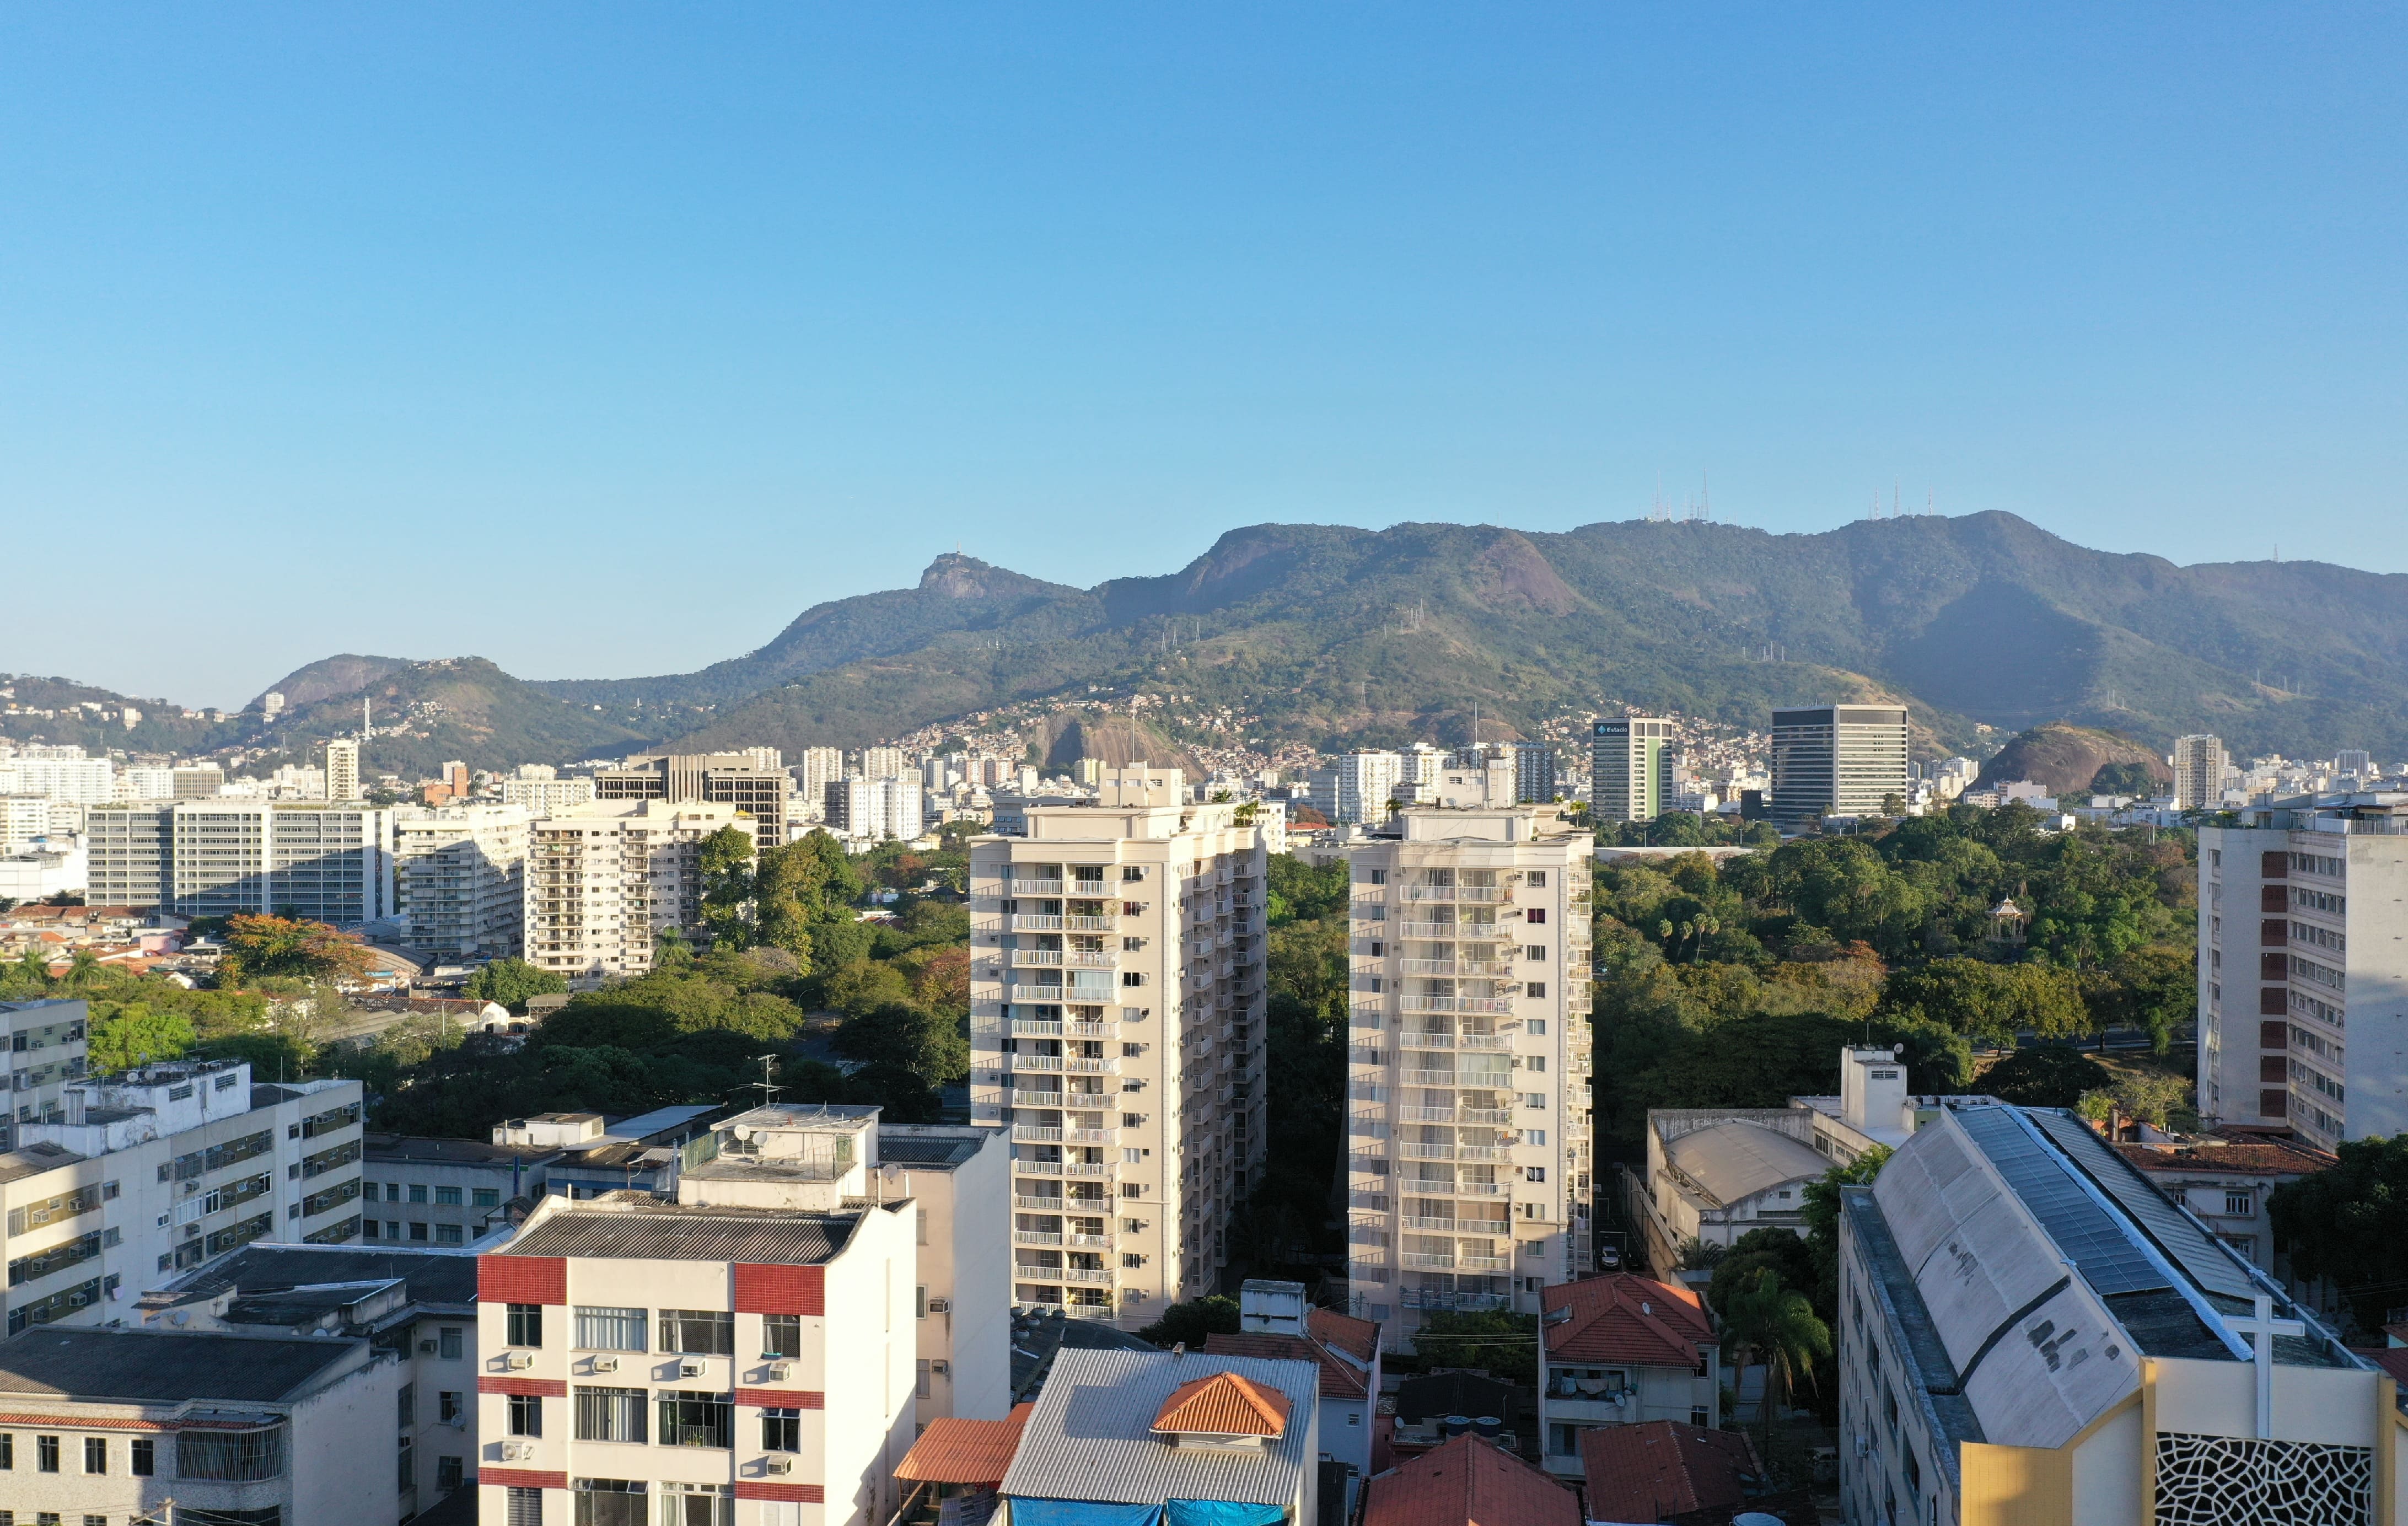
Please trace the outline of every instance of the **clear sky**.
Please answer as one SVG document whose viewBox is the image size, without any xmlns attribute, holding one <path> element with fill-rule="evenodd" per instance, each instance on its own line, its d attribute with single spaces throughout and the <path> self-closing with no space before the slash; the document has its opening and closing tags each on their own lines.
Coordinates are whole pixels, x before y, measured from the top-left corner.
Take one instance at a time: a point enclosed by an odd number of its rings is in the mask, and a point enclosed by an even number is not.
<svg viewBox="0 0 2408 1526">
<path fill-rule="evenodd" d="M 0 664 L 194 703 L 244 700 L 294 665 L 335 652 L 486 655 L 530 678 L 679 671 L 756 646 L 812 601 L 905 583 L 951 547 L 1068 583 L 1176 569 L 1230 526 L 1264 521 L 1465 520 L 1554 530 L 1679 502 L 1710 472 L 1715 517 L 1784 531 L 1829 528 L 1892 491 L 1951 512 L 2007 509 L 2085 543 L 2199 561 L 2285 554 L 2408 571 L 2408 10 L 2367 6 L 1704 6 L 160 5 L 22 4 L 0 9 Z"/>
</svg>

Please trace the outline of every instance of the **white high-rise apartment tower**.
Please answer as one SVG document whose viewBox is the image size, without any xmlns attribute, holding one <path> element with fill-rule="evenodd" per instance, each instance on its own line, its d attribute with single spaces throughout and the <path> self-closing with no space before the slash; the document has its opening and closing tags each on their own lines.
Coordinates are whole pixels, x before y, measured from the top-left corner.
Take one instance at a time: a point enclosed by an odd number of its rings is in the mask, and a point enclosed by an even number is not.
<svg viewBox="0 0 2408 1526">
<path fill-rule="evenodd" d="M 467 804 L 397 813 L 394 827 L 395 899 L 398 914 L 409 921 L 412 947 L 457 957 L 514 957 L 523 948 L 523 879 L 530 819 L 528 810 L 519 805 Z"/>
<path fill-rule="evenodd" d="M 824 819 L 825 786 L 845 777 L 843 751 L 834 747 L 812 747 L 804 751 L 799 761 L 790 770 L 797 781 L 797 792 L 803 813 L 810 819 Z"/>
<path fill-rule="evenodd" d="M 1387 820 L 1389 800 L 1404 777 L 1404 760 L 1397 753 L 1383 751 L 1359 751 L 1340 756 L 1336 764 L 1335 822 L 1378 824 Z"/>
<path fill-rule="evenodd" d="M 2228 757 L 2220 739 L 2211 734 L 2192 734 L 2176 739 L 2172 756 L 2174 810 L 2212 809 L 2220 804 Z"/>
<path fill-rule="evenodd" d="M 2198 1106 L 2203 1117 L 2223 1123 L 2289 1126 L 2303 1142 L 2330 1151 L 2339 1143 L 2408 1130 L 2408 809 L 2383 796 L 2365 803 L 2317 807 L 2312 799 L 2239 813 L 2243 826 L 2200 828 Z"/>
<path fill-rule="evenodd" d="M 325 760 L 327 799 L 337 802 L 357 801 L 362 799 L 360 780 L 360 744 L 356 740 L 334 739 L 326 742 Z"/>
<path fill-rule="evenodd" d="M 1591 1272 L 1590 969 L 1592 833 L 1570 828 L 1555 806 L 1501 803 L 1403 811 L 1398 834 L 1350 849 L 1352 1013 L 1349 1039 L 1348 1126 L 1349 1274 L 1355 1312 L 1404 1341 L 1430 1311 L 1497 1309 L 1539 1313 L 1541 1289 Z"/>
<path fill-rule="evenodd" d="M 903 748 L 891 746 L 863 748 L 861 774 L 868 779 L 877 780 L 902 776 L 909 767 Z"/>
<path fill-rule="evenodd" d="M 523 939 L 526 962 L 561 974 L 578 988 L 591 987 L 609 978 L 642 974 L 652 968 L 654 934 L 673 929 L 691 931 L 699 926 L 702 885 L 700 849 L 703 840 L 729 826 L 750 827 L 733 805 L 642 799 L 596 801 L 531 824 L 524 877 Z"/>
<path fill-rule="evenodd" d="M 1135 1328 L 1157 1318 L 1167 1304 L 1214 1290 L 1229 1211 L 1258 1177 L 1264 1148 L 1264 856 L 1255 828 L 1237 825 L 1232 804 L 1184 804 L 1181 772 L 1135 767 L 1105 770 L 1096 801 L 1028 808 L 1026 837 L 978 839 L 972 846 L 972 1122 L 1011 1125 L 1015 1301 Z"/>
</svg>

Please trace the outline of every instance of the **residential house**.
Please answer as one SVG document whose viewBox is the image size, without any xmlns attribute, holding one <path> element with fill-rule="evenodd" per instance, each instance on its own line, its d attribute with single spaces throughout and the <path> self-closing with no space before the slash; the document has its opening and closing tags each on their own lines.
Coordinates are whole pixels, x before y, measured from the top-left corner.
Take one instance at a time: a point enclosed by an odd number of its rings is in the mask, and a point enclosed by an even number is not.
<svg viewBox="0 0 2408 1526">
<path fill-rule="evenodd" d="M 1619 1526 L 1718 1518 L 1725 1521 L 1746 1505 L 1751 1493 L 1760 1490 L 1763 1470 L 1746 1433 L 1665 1420 L 1591 1430 L 1582 1435 L 1581 1457 L 1589 1520 L 1597 1526 Z"/>
<path fill-rule="evenodd" d="M 1543 1472 L 1486 1438 L 1464 1433 L 1368 1480 L 1359 1526 L 1581 1526 L 1584 1519 L 1577 1495 Z"/>
<path fill-rule="evenodd" d="M 1539 1418 L 1546 1468 L 1563 1476 L 1577 1476 L 1582 1469 L 1581 1436 L 1590 1429 L 1670 1418 L 1712 1430 L 1721 1423 L 1720 1393 L 1723 1380 L 1718 1340 L 1701 1298 L 1693 1291 L 1624 1273 L 1547 1288 L 1540 1326 Z"/>
<path fill-rule="evenodd" d="M 1321 1369 L 1318 1386 L 1322 1454 L 1348 1466 L 1350 1476 L 1365 1477 L 1385 1466 L 1384 1448 L 1377 1446 L 1379 1428 L 1375 1401 L 1380 1391 L 1382 1359 L 1379 1324 L 1309 1304 L 1303 1284 L 1249 1279 L 1240 1288 L 1240 1332 L 1209 1335 L 1204 1349 L 1208 1355 L 1312 1361 Z"/>
</svg>

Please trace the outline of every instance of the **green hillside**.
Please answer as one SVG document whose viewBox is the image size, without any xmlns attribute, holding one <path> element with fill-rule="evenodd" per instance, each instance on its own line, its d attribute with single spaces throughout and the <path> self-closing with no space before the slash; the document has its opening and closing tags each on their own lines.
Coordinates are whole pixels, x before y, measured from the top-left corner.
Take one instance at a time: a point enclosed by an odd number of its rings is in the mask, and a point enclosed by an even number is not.
<svg viewBox="0 0 2408 1526">
<path fill-rule="evenodd" d="M 376 734 L 362 750 L 362 772 L 368 779 L 389 771 L 406 780 L 431 775 L 446 761 L 457 759 L 475 769 L 500 769 L 528 761 L 566 762 L 599 756 L 616 757 L 647 745 L 652 737 L 587 705 L 576 704 L 513 677 L 484 658 L 463 657 L 408 664 L 386 672 L 357 690 L 289 710 L 280 721 L 253 731 L 253 746 L 306 762 L 329 738 L 357 733 L 362 698 L 371 701 Z"/>
</svg>

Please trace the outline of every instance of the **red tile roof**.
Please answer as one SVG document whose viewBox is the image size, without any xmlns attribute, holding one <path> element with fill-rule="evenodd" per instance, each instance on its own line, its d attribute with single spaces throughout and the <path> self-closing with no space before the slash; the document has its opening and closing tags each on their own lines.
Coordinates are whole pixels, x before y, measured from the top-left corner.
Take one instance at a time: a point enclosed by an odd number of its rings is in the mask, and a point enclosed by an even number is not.
<svg viewBox="0 0 2408 1526">
<path fill-rule="evenodd" d="M 1315 1307 L 1308 1311 L 1307 1332 L 1324 1344 L 1353 1356 L 1368 1365 L 1377 1352 L 1380 1326 L 1376 1321 L 1356 1318 L 1329 1309 Z"/>
<path fill-rule="evenodd" d="M 1643 1366 L 1695 1368 L 1700 1360 L 1698 1348 L 1717 1341 L 1698 1293 L 1627 1274 L 1616 1274 L 1543 1288 L 1541 1298 L 1544 1314 L 1569 1308 L 1570 1316 L 1559 1323 L 1541 1323 L 1548 1359 L 1607 1361 Z"/>
<path fill-rule="evenodd" d="M 1281 1390 L 1226 1371 L 1195 1380 L 1174 1389 L 1158 1412 L 1152 1428 L 1157 1433 L 1279 1436 L 1284 1433 L 1293 1405 Z"/>
<path fill-rule="evenodd" d="M 1301 1336 L 1264 1332 L 1217 1333 L 1209 1334 L 1203 1349 L 1209 1355 L 1301 1360 L 1319 1364 L 1318 1393 L 1325 1398 L 1362 1398 L 1368 1396 L 1368 1372 L 1356 1372 L 1336 1354 Z"/>
<path fill-rule="evenodd" d="M 2402 1383 L 2408 1383 L 2408 1346 L 2383 1346 L 2379 1347 L 2351 1347 L 2352 1351 Z"/>
<path fill-rule="evenodd" d="M 1578 1497 L 1539 1469 L 1474 1434 L 1461 1435 L 1367 1481 L 1361 1526 L 1582 1526 Z"/>
<path fill-rule="evenodd" d="M 2144 1172 L 2162 1173 L 2209 1173 L 2254 1175 L 2305 1175 L 2337 1164 L 2336 1157 L 2284 1140 L 2236 1141 L 2194 1146 L 2176 1151 L 2128 1144 L 2115 1146 L 2124 1159 Z"/>
<path fill-rule="evenodd" d="M 1759 1471 L 1752 1445 L 1742 1432 L 1713 1431 L 1670 1420 L 1592 1428 L 1581 1435 L 1590 1520 L 1649 1523 L 1697 1510 L 1730 1508 L 1742 1503 L 1742 1475 Z"/>
<path fill-rule="evenodd" d="M 998 1486 L 1014 1458 L 1025 1424 L 1034 1406 L 1030 1402 L 1014 1406 L 1006 1419 L 998 1421 L 943 1418 L 933 1419 L 895 1470 L 895 1476 L 905 1480 Z"/>
</svg>

